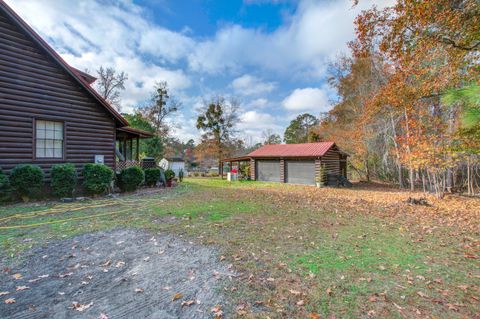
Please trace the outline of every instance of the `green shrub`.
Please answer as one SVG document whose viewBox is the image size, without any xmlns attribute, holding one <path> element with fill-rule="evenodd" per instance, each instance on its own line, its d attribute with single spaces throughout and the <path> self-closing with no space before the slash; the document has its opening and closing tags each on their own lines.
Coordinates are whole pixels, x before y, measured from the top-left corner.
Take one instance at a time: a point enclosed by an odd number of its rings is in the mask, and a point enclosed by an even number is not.
<svg viewBox="0 0 480 319">
<path fill-rule="evenodd" d="M 169 169 L 165 170 L 165 177 L 167 181 L 170 180 L 172 180 L 175 176 L 175 174 L 173 170 Z"/>
<path fill-rule="evenodd" d="M 5 175 L 1 169 L 0 167 L 0 202 L 8 200 L 10 195 L 10 185 L 9 180 L 7 175 Z"/>
<path fill-rule="evenodd" d="M 148 168 L 144 170 L 145 176 L 145 184 L 148 186 L 155 186 L 158 181 L 159 183 L 161 176 L 161 172 L 160 168 Z"/>
<path fill-rule="evenodd" d="M 66 163 L 64 164 L 59 164 L 53 165 L 51 173 L 51 186 L 55 195 L 61 197 L 68 197 L 72 195 L 76 188 L 77 182 L 77 174 L 76 169 L 74 165 L 70 163 Z"/>
<path fill-rule="evenodd" d="M 83 174 L 84 178 L 83 185 L 86 191 L 92 194 L 102 194 L 108 191 L 111 182 L 113 178 L 114 173 L 112 169 L 105 165 L 101 164 L 97 164 L 89 163 L 84 166 Z"/>
<path fill-rule="evenodd" d="M 10 184 L 13 189 L 22 199 L 27 200 L 31 197 L 37 196 L 40 192 L 44 183 L 44 174 L 40 167 L 29 164 L 18 164 L 12 171 L 10 177 Z"/>
<path fill-rule="evenodd" d="M 143 182 L 145 179 L 145 175 L 143 171 L 140 167 L 134 166 L 125 169 L 121 171 L 120 178 L 120 182 L 121 180 L 120 186 L 123 191 L 133 191 L 137 189 Z"/>
</svg>

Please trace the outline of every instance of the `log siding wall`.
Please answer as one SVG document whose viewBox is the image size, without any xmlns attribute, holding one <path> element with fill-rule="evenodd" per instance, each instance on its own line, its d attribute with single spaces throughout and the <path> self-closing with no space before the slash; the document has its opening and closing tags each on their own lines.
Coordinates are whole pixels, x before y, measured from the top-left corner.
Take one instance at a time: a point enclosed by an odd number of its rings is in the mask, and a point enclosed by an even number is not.
<svg viewBox="0 0 480 319">
<path fill-rule="evenodd" d="M 325 173 L 327 174 L 336 175 L 340 175 L 340 161 L 341 155 L 338 149 L 332 148 L 324 154 L 321 158 L 322 165 L 325 167 Z"/>
<path fill-rule="evenodd" d="M 59 65 L 21 29 L 12 21 L 0 11 L 0 167 L 8 172 L 16 165 L 22 163 L 31 163 L 39 165 L 48 175 L 52 165 L 56 163 L 69 162 L 74 163 L 80 171 L 85 163 L 90 163 L 94 161 L 94 155 L 105 155 L 105 164 L 113 168 L 115 164 L 115 121 L 112 115 L 101 105 L 73 78 Z M 35 119 L 41 119 L 55 121 L 60 121 L 64 123 L 64 159 L 35 159 L 34 152 L 34 127 Z"/>
</svg>

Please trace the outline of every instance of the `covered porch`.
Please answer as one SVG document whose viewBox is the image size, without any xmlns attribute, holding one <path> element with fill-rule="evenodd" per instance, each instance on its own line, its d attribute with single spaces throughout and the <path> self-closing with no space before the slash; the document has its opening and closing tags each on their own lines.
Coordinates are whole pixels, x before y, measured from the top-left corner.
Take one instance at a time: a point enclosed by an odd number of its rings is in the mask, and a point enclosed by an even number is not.
<svg viewBox="0 0 480 319">
<path fill-rule="evenodd" d="M 116 161 L 116 169 L 119 170 L 134 166 L 145 167 L 143 166 L 154 167 L 156 162 L 152 161 L 145 162 L 140 161 L 140 139 L 150 138 L 154 136 L 152 133 L 137 129 L 129 127 L 122 127 L 116 129 L 116 143 L 115 147 Z"/>
<path fill-rule="evenodd" d="M 236 168 L 239 173 L 240 171 L 241 165 L 242 163 L 250 165 L 251 157 L 247 156 L 238 156 L 240 157 L 226 158 L 221 160 L 219 169 L 220 171 L 220 175 L 223 180 L 224 177 L 224 173 L 230 172 L 233 170 L 232 169 Z M 245 174 L 249 176 L 249 173 Z"/>
</svg>

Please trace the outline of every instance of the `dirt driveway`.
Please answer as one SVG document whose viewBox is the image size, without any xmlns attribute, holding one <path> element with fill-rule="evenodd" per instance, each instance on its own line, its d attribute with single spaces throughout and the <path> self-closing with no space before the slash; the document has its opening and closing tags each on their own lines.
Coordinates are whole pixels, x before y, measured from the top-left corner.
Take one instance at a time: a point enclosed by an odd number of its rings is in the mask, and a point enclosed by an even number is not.
<svg viewBox="0 0 480 319">
<path fill-rule="evenodd" d="M 213 248 L 193 244 L 172 235 L 147 233 L 140 230 L 121 229 L 112 231 L 86 234 L 74 238 L 50 243 L 46 246 L 29 251 L 12 265 L 5 261 L 0 262 L 0 317 L 5 318 L 200 318 L 212 318 L 216 314 L 211 310 L 217 305 L 223 305 L 222 288 L 234 275 L 223 262 L 219 262 L 219 257 Z M 15 303 L 5 303 L 9 299 Z"/>
</svg>

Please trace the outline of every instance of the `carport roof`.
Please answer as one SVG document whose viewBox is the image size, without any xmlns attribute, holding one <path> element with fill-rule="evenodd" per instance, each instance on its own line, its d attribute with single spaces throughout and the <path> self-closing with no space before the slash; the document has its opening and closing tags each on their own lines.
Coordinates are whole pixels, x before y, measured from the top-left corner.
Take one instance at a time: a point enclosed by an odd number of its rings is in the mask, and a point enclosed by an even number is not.
<svg viewBox="0 0 480 319">
<path fill-rule="evenodd" d="M 330 141 L 328 142 L 305 143 L 301 144 L 273 144 L 265 145 L 254 151 L 248 154 L 247 156 L 252 157 L 312 157 L 323 156 L 331 148 L 336 144 Z"/>
</svg>

